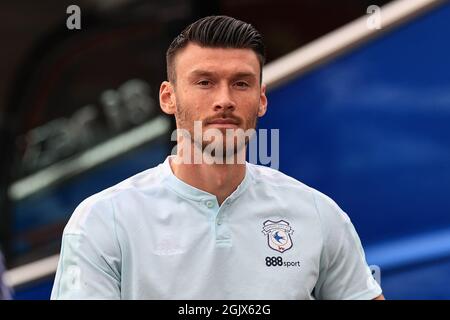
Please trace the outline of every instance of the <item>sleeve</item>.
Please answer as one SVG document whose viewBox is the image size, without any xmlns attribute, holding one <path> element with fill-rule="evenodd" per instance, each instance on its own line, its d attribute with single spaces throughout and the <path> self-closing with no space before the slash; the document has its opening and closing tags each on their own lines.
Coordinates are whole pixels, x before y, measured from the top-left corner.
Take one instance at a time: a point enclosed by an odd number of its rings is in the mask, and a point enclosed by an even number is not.
<svg viewBox="0 0 450 320">
<path fill-rule="evenodd" d="M 51 296 L 51 300 L 62 299 L 120 299 L 121 259 L 120 250 L 115 231 L 114 211 L 109 201 L 98 202 L 84 201 L 75 211 L 65 229 L 63 235 L 60 257 Z"/>
<path fill-rule="evenodd" d="M 317 299 L 332 300 L 366 300 L 373 299 L 380 295 L 382 291 L 380 287 L 373 277 L 369 267 L 367 264 L 361 242 L 357 233 L 347 214 L 341 210 L 335 202 L 323 194 L 318 193 L 314 195 L 317 209 L 322 224 L 323 242 L 323 246 L 320 261 L 319 277 L 315 287 L 315 295 Z"/>
</svg>

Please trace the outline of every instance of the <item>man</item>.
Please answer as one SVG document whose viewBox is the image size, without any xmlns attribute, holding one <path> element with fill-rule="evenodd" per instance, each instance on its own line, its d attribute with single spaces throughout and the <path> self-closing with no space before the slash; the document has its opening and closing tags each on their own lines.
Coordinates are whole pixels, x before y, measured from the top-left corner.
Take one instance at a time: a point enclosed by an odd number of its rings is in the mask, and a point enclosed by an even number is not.
<svg viewBox="0 0 450 320">
<path fill-rule="evenodd" d="M 145 171 L 87 199 L 77 208 L 64 231 L 60 259 L 52 294 L 53 299 L 363 299 L 382 298 L 380 287 L 374 280 L 365 260 L 360 241 L 348 217 L 332 200 L 315 190 L 275 170 L 238 160 L 245 157 L 247 137 L 238 134 L 227 136 L 229 132 L 241 133 L 255 128 L 257 118 L 265 114 L 267 106 L 265 87 L 261 82 L 264 53 L 263 37 L 249 24 L 226 16 L 214 16 L 201 19 L 188 26 L 172 43 L 167 52 L 168 81 L 162 82 L 160 90 L 160 104 L 163 112 L 176 116 L 178 152 L 158 166 Z"/>
<path fill-rule="evenodd" d="M 7 300 L 11 299 L 11 294 L 10 290 L 4 282 L 5 268 L 3 260 L 4 260 L 3 257 L 1 250 L 0 252 L 0 300 Z"/>
</svg>

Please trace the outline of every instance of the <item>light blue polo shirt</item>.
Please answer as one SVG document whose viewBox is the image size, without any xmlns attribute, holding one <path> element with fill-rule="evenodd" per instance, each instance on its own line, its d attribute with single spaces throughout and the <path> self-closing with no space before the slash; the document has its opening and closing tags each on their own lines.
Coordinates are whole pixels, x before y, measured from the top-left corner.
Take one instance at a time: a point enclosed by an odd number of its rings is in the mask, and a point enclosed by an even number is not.
<svg viewBox="0 0 450 320">
<path fill-rule="evenodd" d="M 182 182 L 172 172 L 168 157 L 164 163 L 136 175 L 83 201 L 74 212 L 64 231 L 60 258 L 52 293 L 51 299 L 372 299 L 381 294 L 381 289 L 371 274 L 358 236 L 349 218 L 330 198 L 292 178 L 272 169 L 247 163 L 245 177 L 236 190 L 219 206 L 215 196 Z"/>
</svg>

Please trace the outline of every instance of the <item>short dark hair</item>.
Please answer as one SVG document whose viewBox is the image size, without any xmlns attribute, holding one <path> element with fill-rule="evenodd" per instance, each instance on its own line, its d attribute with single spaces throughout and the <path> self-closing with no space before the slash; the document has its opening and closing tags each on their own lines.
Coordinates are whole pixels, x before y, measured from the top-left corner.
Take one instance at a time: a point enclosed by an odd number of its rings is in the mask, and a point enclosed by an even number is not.
<svg viewBox="0 0 450 320">
<path fill-rule="evenodd" d="M 250 24 L 231 17 L 220 15 L 222 16 L 210 16 L 202 18 L 189 25 L 173 40 L 168 49 L 166 54 L 167 72 L 168 81 L 175 82 L 176 77 L 174 65 L 174 58 L 177 52 L 186 46 L 191 42 L 203 47 L 224 48 L 251 49 L 256 53 L 260 64 L 260 82 L 262 79 L 262 69 L 265 62 L 265 47 L 262 35 Z"/>
</svg>

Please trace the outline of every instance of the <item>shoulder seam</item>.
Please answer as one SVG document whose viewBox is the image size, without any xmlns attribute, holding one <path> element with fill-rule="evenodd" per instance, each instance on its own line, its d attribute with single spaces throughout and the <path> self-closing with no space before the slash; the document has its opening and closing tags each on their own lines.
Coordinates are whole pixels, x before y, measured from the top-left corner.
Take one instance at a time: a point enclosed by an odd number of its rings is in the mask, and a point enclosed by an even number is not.
<svg viewBox="0 0 450 320">
<path fill-rule="evenodd" d="M 312 188 L 308 186 L 302 182 L 280 171 L 272 169 L 271 170 L 275 170 L 274 174 L 267 175 L 270 177 L 275 177 L 275 180 L 276 179 L 275 175 L 280 175 L 283 179 L 287 180 L 285 181 L 281 181 L 280 183 L 279 179 L 278 179 L 274 181 L 269 180 L 265 179 L 261 179 L 261 177 L 265 177 L 263 172 L 263 175 L 259 175 L 254 172 L 258 167 L 262 167 L 267 169 L 271 168 L 267 168 L 263 166 L 259 166 L 253 165 L 252 175 L 254 180 L 257 184 L 262 182 L 266 184 L 270 184 L 274 186 L 281 187 L 295 187 L 302 188 L 308 190 Z"/>
</svg>

